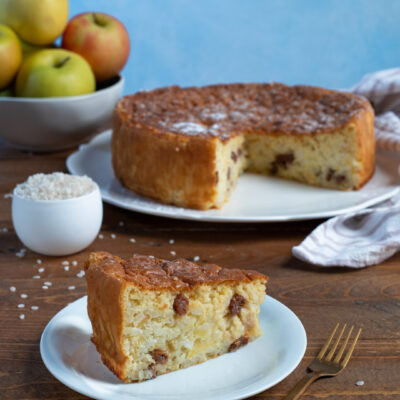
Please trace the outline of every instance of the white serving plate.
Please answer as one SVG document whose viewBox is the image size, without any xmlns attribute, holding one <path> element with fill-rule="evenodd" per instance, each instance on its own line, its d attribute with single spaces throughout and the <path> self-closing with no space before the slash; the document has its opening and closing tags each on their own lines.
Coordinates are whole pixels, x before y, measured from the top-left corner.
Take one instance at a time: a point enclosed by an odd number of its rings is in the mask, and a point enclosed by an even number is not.
<svg viewBox="0 0 400 400">
<path fill-rule="evenodd" d="M 70 304 L 53 317 L 46 327 L 41 337 L 40 348 L 42 358 L 47 368 L 58 380 L 79 393 L 101 400 L 204 400 L 229 400 L 246 398 L 261 392 L 275 385 L 291 373 L 300 362 L 305 352 L 307 341 L 304 327 L 294 313 L 281 303 L 267 295 L 261 307 L 260 324 L 264 335 L 234 353 L 230 353 L 189 368 L 160 376 L 155 379 L 139 383 L 125 384 L 118 380 L 102 363 L 100 357 L 90 339 L 92 332 L 91 325 L 86 311 L 87 299 L 86 296 Z"/>
<path fill-rule="evenodd" d="M 399 159 L 393 154 L 381 152 L 377 154 L 376 169 L 373 178 L 360 190 L 346 192 L 315 187 L 281 179 L 254 174 L 246 173 L 241 176 L 229 202 L 221 210 L 210 210 L 204 211 L 188 209 L 163 204 L 136 194 L 124 188 L 117 180 L 114 175 L 111 163 L 111 153 L 110 148 L 111 130 L 102 133 L 95 137 L 89 144 L 80 146 L 79 150 L 68 157 L 67 166 L 71 173 L 79 175 L 87 175 L 97 182 L 100 188 L 103 200 L 108 203 L 130 210 L 164 217 L 193 220 L 224 222 L 270 222 L 304 220 L 330 217 L 354 211 L 368 207 L 391 197 L 399 191 L 400 179 L 398 172 Z"/>
</svg>

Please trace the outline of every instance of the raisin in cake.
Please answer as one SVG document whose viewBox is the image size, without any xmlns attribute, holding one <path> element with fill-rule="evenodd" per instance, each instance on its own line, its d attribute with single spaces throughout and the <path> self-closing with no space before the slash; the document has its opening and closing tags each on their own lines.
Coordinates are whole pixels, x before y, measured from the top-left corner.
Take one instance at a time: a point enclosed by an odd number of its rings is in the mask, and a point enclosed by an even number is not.
<svg viewBox="0 0 400 400">
<path fill-rule="evenodd" d="M 258 319 L 260 304 L 264 301 L 267 277 L 260 273 L 250 270 L 224 269 L 216 265 L 207 265 L 199 266 L 184 259 L 169 261 L 143 256 L 136 256 L 125 261 L 106 252 L 91 253 L 85 265 L 88 300 L 88 312 L 93 328 L 93 340 L 104 362 L 118 377 L 126 382 L 146 380 L 162 374 L 197 364 L 222 354 L 236 350 L 261 335 Z"/>
<path fill-rule="evenodd" d="M 239 176 L 244 171 L 272 175 L 322 187 L 345 190 L 359 189 L 374 173 L 374 153 L 373 110 L 367 100 L 354 94 L 306 86 L 288 86 L 276 83 L 268 84 L 236 84 L 191 88 L 169 87 L 127 96 L 121 99 L 115 110 L 112 144 L 112 157 L 115 174 L 122 184 L 136 193 L 151 197 L 165 203 L 197 209 L 220 208 L 229 198 Z"/>
</svg>

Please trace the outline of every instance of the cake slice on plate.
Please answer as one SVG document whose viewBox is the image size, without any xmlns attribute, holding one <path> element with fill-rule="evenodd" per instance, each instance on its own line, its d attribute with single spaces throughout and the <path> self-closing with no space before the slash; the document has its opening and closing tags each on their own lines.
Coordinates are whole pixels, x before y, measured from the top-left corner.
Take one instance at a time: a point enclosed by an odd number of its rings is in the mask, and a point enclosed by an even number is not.
<svg viewBox="0 0 400 400">
<path fill-rule="evenodd" d="M 88 312 L 93 328 L 93 341 L 102 358 L 104 364 L 125 382 L 141 381 L 153 378 L 159 375 L 197 364 L 225 353 L 234 351 L 261 335 L 258 319 L 259 310 L 265 296 L 265 286 L 268 278 L 259 272 L 250 270 L 227 269 L 211 264 L 201 266 L 184 259 L 168 261 L 146 256 L 137 256 L 124 260 L 105 252 L 91 253 L 85 265 L 88 299 Z"/>
</svg>

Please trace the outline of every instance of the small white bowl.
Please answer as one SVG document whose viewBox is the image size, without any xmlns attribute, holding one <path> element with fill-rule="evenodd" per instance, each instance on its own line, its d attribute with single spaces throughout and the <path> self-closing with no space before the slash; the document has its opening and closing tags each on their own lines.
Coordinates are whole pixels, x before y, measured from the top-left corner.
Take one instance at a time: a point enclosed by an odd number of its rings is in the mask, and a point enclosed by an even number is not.
<svg viewBox="0 0 400 400">
<path fill-rule="evenodd" d="M 65 97 L 33 98 L 0 97 L 0 138 L 4 139 L 20 149 L 34 151 L 54 151 L 74 147 L 98 133 L 111 128 L 113 110 L 122 93 L 124 81 L 123 77 L 118 77 L 114 83 L 107 87 L 86 95 Z"/>
<path fill-rule="evenodd" d="M 12 203 L 12 218 L 15 230 L 19 238 L 25 246 L 34 251 L 41 254 L 55 256 L 68 255 L 81 251 L 91 244 L 96 237 L 101 227 L 103 212 L 102 200 L 97 184 L 96 189 L 88 194 L 75 198 L 59 200 L 34 200 L 21 197 L 14 192 Z"/>
</svg>

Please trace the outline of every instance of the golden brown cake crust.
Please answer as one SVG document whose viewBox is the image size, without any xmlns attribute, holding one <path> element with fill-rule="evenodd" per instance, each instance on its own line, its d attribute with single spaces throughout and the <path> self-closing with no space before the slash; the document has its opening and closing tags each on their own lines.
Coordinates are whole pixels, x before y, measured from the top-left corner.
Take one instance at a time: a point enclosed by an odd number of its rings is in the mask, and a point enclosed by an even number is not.
<svg viewBox="0 0 400 400">
<path fill-rule="evenodd" d="M 189 291 L 198 286 L 204 284 L 216 284 L 226 282 L 248 282 L 259 279 L 266 281 L 268 277 L 254 270 L 226 269 L 214 264 L 206 264 L 201 266 L 184 259 L 178 259 L 173 261 L 169 261 L 151 257 L 139 255 L 126 260 L 123 260 L 106 252 L 99 252 L 90 254 L 89 261 L 85 265 L 85 269 L 90 271 L 97 270 L 102 271 L 111 278 L 149 290 Z"/>
<path fill-rule="evenodd" d="M 234 135 L 251 130 L 253 133 L 310 134 L 335 130 L 344 126 L 355 116 L 363 110 L 370 110 L 371 106 L 365 98 L 348 92 L 342 92 L 309 86 L 290 86 L 279 83 L 268 83 L 264 84 L 232 84 L 182 88 L 178 86 L 162 88 L 147 92 L 143 91 L 123 98 L 117 106 L 117 114 L 126 124 L 148 128 L 161 134 L 169 132 L 183 135 L 209 138 L 216 137 L 225 140 Z"/>
</svg>

